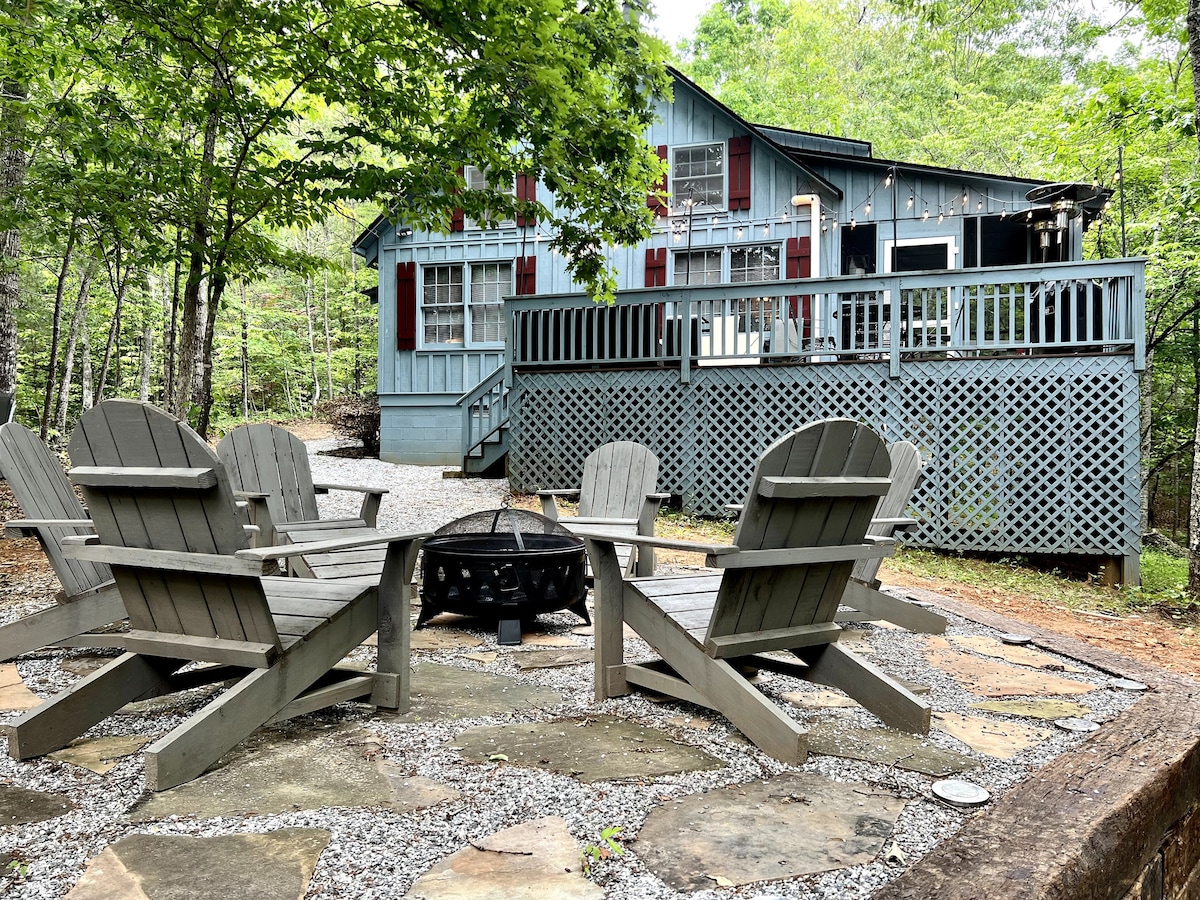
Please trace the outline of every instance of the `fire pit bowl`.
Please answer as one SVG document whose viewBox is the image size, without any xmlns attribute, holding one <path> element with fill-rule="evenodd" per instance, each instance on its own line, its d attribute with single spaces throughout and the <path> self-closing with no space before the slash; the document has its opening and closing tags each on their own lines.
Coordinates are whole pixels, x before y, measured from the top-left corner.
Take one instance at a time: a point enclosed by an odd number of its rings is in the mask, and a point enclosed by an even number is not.
<svg viewBox="0 0 1200 900">
<path fill-rule="evenodd" d="M 584 602 L 586 591 L 584 580 L 586 552 L 584 542 L 557 523 L 533 512 L 508 507 L 471 514 L 442 526 L 423 544 L 420 595 L 422 603 L 417 628 L 442 611 L 498 619 L 498 643 L 520 644 L 521 619 L 567 608 L 590 622 Z"/>
</svg>

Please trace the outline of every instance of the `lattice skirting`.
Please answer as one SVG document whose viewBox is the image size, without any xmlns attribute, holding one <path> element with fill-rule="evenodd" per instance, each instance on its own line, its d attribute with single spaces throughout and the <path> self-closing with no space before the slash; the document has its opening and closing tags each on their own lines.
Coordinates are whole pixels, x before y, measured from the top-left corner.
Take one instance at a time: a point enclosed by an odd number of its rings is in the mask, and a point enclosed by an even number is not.
<svg viewBox="0 0 1200 900">
<path fill-rule="evenodd" d="M 927 547 L 998 552 L 1127 556 L 1139 550 L 1139 392 L 1131 356 L 1077 356 L 1000 359 L 959 359 L 906 362 L 901 378 L 890 379 L 886 361 L 776 367 L 694 368 L 691 384 L 682 384 L 676 370 L 599 371 L 521 374 L 514 376 L 509 474 L 514 491 L 577 487 L 584 458 L 601 443 L 622 439 L 646 443 L 661 460 L 659 489 L 683 496 L 684 510 L 705 515 L 722 515 L 726 503 L 743 501 L 757 455 L 781 433 L 818 418 L 842 416 L 869 422 L 889 441 L 906 439 L 918 444 L 926 461 L 926 476 L 911 507 L 922 523 L 908 543 Z"/>
</svg>

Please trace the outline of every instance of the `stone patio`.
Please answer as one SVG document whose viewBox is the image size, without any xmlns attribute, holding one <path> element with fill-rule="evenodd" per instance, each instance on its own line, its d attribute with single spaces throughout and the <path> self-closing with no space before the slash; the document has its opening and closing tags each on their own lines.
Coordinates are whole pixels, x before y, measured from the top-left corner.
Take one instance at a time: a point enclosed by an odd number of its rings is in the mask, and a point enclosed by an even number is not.
<svg viewBox="0 0 1200 900">
<path fill-rule="evenodd" d="M 141 746 L 179 720 L 180 709 L 168 703 L 138 704 L 52 758 L 0 765 L 0 894 L 64 896 L 77 900 L 255 897 L 561 898 L 914 897 L 1048 896 L 1027 885 L 1109 880 L 1110 892 L 1061 896 L 1122 896 L 1169 828 L 1185 814 L 1200 782 L 1195 750 L 1181 732 L 1198 724 L 1196 708 L 1176 703 L 1192 684 L 1048 635 L 1038 635 L 1038 648 L 1008 648 L 995 635 L 1016 628 L 945 600 L 953 625 L 944 639 L 866 625 L 851 637 L 860 650 L 897 676 L 927 685 L 936 716 L 928 738 L 891 732 L 841 694 L 781 676 L 763 676 L 762 688 L 783 700 L 810 729 L 810 761 L 795 769 L 762 755 L 716 713 L 636 695 L 596 704 L 591 700 L 590 636 L 570 614 L 549 615 L 521 649 L 497 647 L 490 624 L 452 620 L 415 633 L 412 710 L 393 716 L 356 703 L 262 729 L 195 781 L 156 795 L 141 790 Z M 12 714 L 95 665 L 95 654 L 58 650 L 0 670 L 0 706 Z M 930 795 L 931 783 L 951 773 L 985 785 L 994 800 L 980 811 L 948 808 Z M 1145 833 L 1119 873 L 1095 844 L 1118 811 Z M 1064 732 L 1051 719 L 1093 715 L 1104 727 L 1092 737 Z M 1114 675 L 1138 678 L 1155 689 L 1148 697 L 1110 687 Z M 1121 746 L 1125 781 L 1114 787 L 1105 749 Z M 1070 773 L 1066 785 L 1087 803 L 1064 804 L 1061 779 L 1047 786 L 1045 772 Z M 1132 742 L 1148 715 L 1159 725 L 1155 744 Z M 1177 868 L 1200 855 L 1193 842 L 1176 852 Z M 1035 800 L 1039 839 L 1024 841 Z M 365 645 L 355 657 L 369 663 L 374 649 Z"/>
</svg>

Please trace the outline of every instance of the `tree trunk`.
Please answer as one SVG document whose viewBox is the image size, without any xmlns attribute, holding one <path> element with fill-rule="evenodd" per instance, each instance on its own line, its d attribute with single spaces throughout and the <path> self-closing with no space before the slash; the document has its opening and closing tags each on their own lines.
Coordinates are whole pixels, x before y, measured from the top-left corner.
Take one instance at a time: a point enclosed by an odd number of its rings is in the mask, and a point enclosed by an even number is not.
<svg viewBox="0 0 1200 900">
<path fill-rule="evenodd" d="M 218 100 L 221 88 L 221 75 L 215 66 L 211 77 L 210 96 L 212 100 L 205 125 L 196 208 L 191 225 L 189 263 L 182 304 L 179 356 L 169 412 L 185 420 L 195 393 L 195 374 L 198 370 L 198 353 L 205 343 L 201 328 L 204 317 L 201 310 L 201 295 L 206 266 L 210 253 L 211 233 L 209 221 L 213 184 L 213 168 L 220 121 Z"/>
<path fill-rule="evenodd" d="M 321 394 L 321 385 L 317 367 L 316 356 L 315 333 L 313 319 L 313 301 L 314 287 L 312 277 L 307 276 L 304 293 L 305 301 L 306 322 L 310 355 L 310 377 L 313 389 L 310 410 L 315 413 Z"/>
<path fill-rule="evenodd" d="M 72 219 L 62 263 L 57 279 L 55 301 L 53 316 L 51 342 L 47 367 L 40 428 L 40 437 L 44 442 L 47 438 L 53 411 L 53 401 L 57 384 L 56 375 L 58 369 L 65 290 L 70 272 L 70 266 L 77 237 L 79 220 L 77 216 Z"/>
<path fill-rule="evenodd" d="M 1189 57 L 1192 69 L 1195 122 L 1200 122 L 1200 0 L 1188 0 L 1186 23 Z M 1196 128 L 1197 145 L 1200 152 L 1200 128 Z"/>
<path fill-rule="evenodd" d="M 95 402 L 98 403 L 103 399 L 110 365 L 115 347 L 119 350 L 119 339 L 124 303 L 127 292 L 129 270 L 121 271 L 121 255 L 119 250 L 115 254 L 116 262 L 115 266 L 117 277 L 115 309 L 108 334 L 96 389 Z M 115 377 L 118 396 L 120 391 L 119 351 Z"/>
<path fill-rule="evenodd" d="M 79 335 L 85 324 L 91 282 L 94 272 L 95 264 L 93 260 L 86 267 L 81 277 L 79 292 L 71 324 L 64 356 L 63 373 L 60 385 L 55 420 L 55 427 L 58 434 L 63 437 L 66 431 L 69 406 L 70 388 L 73 375 L 74 361 Z"/>
<path fill-rule="evenodd" d="M 212 386 L 213 358 L 213 346 L 220 301 L 227 283 L 225 276 L 219 273 L 211 277 L 205 308 L 204 329 L 199 357 L 200 372 L 198 378 L 199 386 L 196 401 L 200 407 L 196 429 L 202 438 L 207 438 L 213 401 Z"/>
<path fill-rule="evenodd" d="M 85 321 L 80 334 L 81 368 L 81 407 L 84 412 L 94 407 L 95 394 L 89 332 Z"/>
<path fill-rule="evenodd" d="M 169 409 L 173 402 L 173 395 L 176 377 L 179 315 L 181 297 L 180 292 L 181 274 L 182 244 L 180 231 L 176 228 L 175 249 L 171 287 L 168 308 L 164 297 L 164 305 L 166 341 L 163 377 L 163 406 Z"/>
<path fill-rule="evenodd" d="M 151 379 L 153 364 L 153 354 L 155 331 L 154 326 L 156 311 L 152 308 L 156 298 L 153 279 L 147 272 L 146 281 L 146 287 L 150 305 L 144 309 L 143 316 L 142 349 L 139 371 L 139 399 L 143 402 L 149 401 Z"/>
<path fill-rule="evenodd" d="M 329 311 L 329 272 L 325 269 L 323 283 L 323 317 L 327 387 L 327 398 L 332 400 L 334 396 L 334 386 L 333 382 L 331 338 Z"/>
<path fill-rule="evenodd" d="M 28 160 L 24 145 L 25 135 L 24 109 L 27 93 L 24 86 L 0 79 L 0 96 L 5 100 L 0 105 L 0 205 L 7 209 L 20 208 L 23 204 L 22 193 Z M 0 392 L 16 392 L 17 345 L 16 312 L 19 302 L 20 231 L 15 228 L 0 231 Z"/>
<path fill-rule="evenodd" d="M 246 283 L 244 279 L 240 281 L 241 307 L 241 360 L 242 382 L 242 415 L 243 421 L 249 421 L 249 402 L 250 394 L 249 383 L 248 314 L 246 295 Z"/>
</svg>

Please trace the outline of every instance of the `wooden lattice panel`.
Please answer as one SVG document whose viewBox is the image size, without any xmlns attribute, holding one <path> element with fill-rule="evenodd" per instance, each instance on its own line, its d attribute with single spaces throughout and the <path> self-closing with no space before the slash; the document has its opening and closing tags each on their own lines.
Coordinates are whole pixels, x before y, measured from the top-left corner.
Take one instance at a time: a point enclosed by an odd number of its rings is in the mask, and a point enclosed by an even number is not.
<svg viewBox="0 0 1200 900">
<path fill-rule="evenodd" d="M 906 363 L 899 379 L 890 378 L 886 362 L 780 366 L 694 368 L 690 385 L 680 383 L 677 370 L 600 371 L 519 374 L 515 376 L 510 478 L 516 490 L 577 487 L 586 455 L 607 440 L 635 440 L 648 445 L 661 461 L 659 489 L 683 496 L 685 510 L 708 515 L 721 515 L 726 503 L 742 501 L 756 458 L 779 434 L 820 417 L 844 416 L 868 422 L 889 440 L 913 440 L 926 460 L 926 476 L 911 509 L 922 521 L 909 543 L 939 548 L 998 552 L 1126 555 L 1138 550 L 1138 383 L 1130 356 L 1069 356 L 932 360 Z"/>
</svg>

